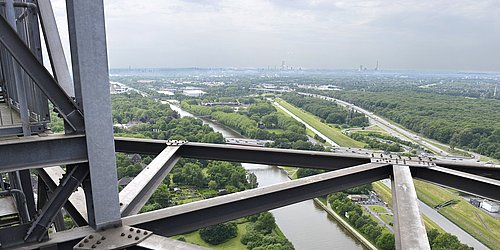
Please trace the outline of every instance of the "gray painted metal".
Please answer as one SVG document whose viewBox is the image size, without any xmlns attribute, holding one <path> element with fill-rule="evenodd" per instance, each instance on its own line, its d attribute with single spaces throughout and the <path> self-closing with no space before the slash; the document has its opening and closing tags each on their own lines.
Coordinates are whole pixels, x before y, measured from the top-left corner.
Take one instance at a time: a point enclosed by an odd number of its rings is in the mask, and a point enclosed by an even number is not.
<svg viewBox="0 0 500 250">
<path fill-rule="evenodd" d="M 389 165 L 383 164 L 368 163 L 362 165 L 316 175 L 291 181 L 217 197 L 202 201 L 190 203 L 127 217 L 122 220 L 125 225 L 131 225 L 150 230 L 160 235 L 169 236 L 187 232 L 207 226 L 284 206 L 334 192 L 386 178 L 389 176 L 391 169 Z"/>
<path fill-rule="evenodd" d="M 437 184 L 446 186 L 487 198 L 500 201 L 500 181 L 498 180 L 475 175 L 468 173 L 441 167 L 431 167 L 429 168 L 411 168 L 412 175 L 417 178 Z"/>
<path fill-rule="evenodd" d="M 29 125 L 30 120 L 29 119 L 29 115 L 25 85 L 21 77 L 21 73 L 19 69 L 17 64 L 12 64 L 14 75 L 14 83 L 16 86 L 16 91 L 17 101 L 19 104 L 19 111 L 21 119 L 22 125 L 23 135 L 27 136 L 31 135 L 31 131 Z M 5 17 L 8 23 L 9 23 L 13 30 L 16 30 L 16 20 L 14 8 L 13 0 L 5 0 Z"/>
<path fill-rule="evenodd" d="M 73 84 L 64 52 L 54 15 L 51 3 L 49 0 L 38 0 L 38 6 L 40 19 L 42 30 L 44 34 L 45 42 L 51 65 L 55 78 L 59 84 L 68 96 L 75 96 L 75 93 Z"/>
<path fill-rule="evenodd" d="M 0 137 L 3 136 L 22 135 L 23 135 L 23 130 L 22 126 L 12 125 L 10 126 L 1 126 L 0 129 Z M 35 134 L 40 133 L 46 130 L 46 124 L 31 124 L 30 126 L 31 134 Z"/>
<path fill-rule="evenodd" d="M 127 226 L 122 226 L 103 230 L 90 234 L 84 238 L 73 247 L 73 249 L 116 249 L 125 249 L 134 246 L 148 238 L 152 235 L 152 232 L 138 228 Z"/>
<path fill-rule="evenodd" d="M 418 205 L 418 201 L 409 166 L 393 165 L 392 183 L 392 205 L 394 214 L 395 244 L 397 249 L 430 249 L 430 247 L 424 225 L 420 215 L 420 210 Z"/>
<path fill-rule="evenodd" d="M 89 215 L 88 223 L 97 229 L 112 225 L 121 224 L 117 176 L 114 147 L 111 106 L 111 99 L 109 89 L 109 78 L 103 1 L 99 0 L 91 1 L 81 1 L 67 0 L 68 23 L 76 98 L 81 103 L 85 117 L 85 130 L 90 171 L 90 183 L 92 195 L 86 199 L 90 203 L 87 210 Z M 78 99 L 80 93 L 82 99 Z"/>
<path fill-rule="evenodd" d="M 65 120 L 70 124 L 74 131 L 80 132 L 84 131 L 83 115 L 82 114 L 72 99 L 68 97 L 62 88 L 57 83 L 51 75 L 31 51 L 3 17 L 0 17 L 0 30 L 3 30 L 0 34 L 0 41 L 24 70 L 34 81 L 44 94 L 48 97 Z"/>
<path fill-rule="evenodd" d="M 150 198 L 154 192 L 174 166 L 180 157 L 175 154 L 179 147 L 180 146 L 168 146 L 146 167 L 119 193 L 121 210 L 121 217 L 137 214 Z"/>
<path fill-rule="evenodd" d="M 213 144 L 188 142 L 178 150 L 178 154 L 183 157 L 190 158 L 218 160 L 251 163 L 304 167 L 332 170 L 363 164 L 371 162 L 369 156 L 362 156 L 354 154 L 319 152 L 315 151 L 295 150 L 234 145 L 222 144 Z M 115 138 L 115 144 L 117 152 L 149 154 L 157 155 L 164 149 L 167 141 L 129 138 Z"/>
<path fill-rule="evenodd" d="M 70 169 L 68 173 L 64 178 L 42 210 L 40 214 L 29 229 L 25 238 L 26 242 L 40 241 L 44 238 L 50 225 L 68 199 L 89 173 L 89 167 L 85 164 L 75 166 L 68 166 Z"/>
<path fill-rule="evenodd" d="M 79 186 L 74 193 L 70 196 L 69 201 L 65 203 L 64 208 L 70 215 L 75 223 L 80 226 L 88 225 L 87 220 L 87 216 L 86 201 L 83 189 Z M 50 191 L 54 192 L 63 176 L 65 172 L 62 168 L 58 166 L 49 167 L 37 169 L 39 176 L 44 180 L 42 181 L 46 184 Z"/>
<path fill-rule="evenodd" d="M 18 170 L 39 168 L 53 166 L 71 164 L 84 163 L 88 161 L 85 138 L 83 135 L 53 135 L 45 137 L 32 136 L 9 140 L 0 141 L 0 159 L 2 159 L 0 165 L 0 173 Z"/>
</svg>

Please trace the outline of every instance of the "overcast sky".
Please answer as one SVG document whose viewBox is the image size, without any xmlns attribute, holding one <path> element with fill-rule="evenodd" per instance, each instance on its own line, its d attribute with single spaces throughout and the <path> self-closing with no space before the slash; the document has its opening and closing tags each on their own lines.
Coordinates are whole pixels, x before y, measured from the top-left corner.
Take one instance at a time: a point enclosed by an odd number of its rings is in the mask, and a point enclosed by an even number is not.
<svg viewBox="0 0 500 250">
<path fill-rule="evenodd" d="M 110 67 L 272 67 L 281 65 L 282 60 L 292 67 L 350 69 L 363 65 L 372 69 L 378 59 L 381 69 L 388 69 L 500 71 L 500 0 L 494 0 L 272 0 L 105 0 L 106 24 Z M 67 30 L 64 0 L 55 0 L 53 5 L 61 34 L 67 45 Z"/>
</svg>

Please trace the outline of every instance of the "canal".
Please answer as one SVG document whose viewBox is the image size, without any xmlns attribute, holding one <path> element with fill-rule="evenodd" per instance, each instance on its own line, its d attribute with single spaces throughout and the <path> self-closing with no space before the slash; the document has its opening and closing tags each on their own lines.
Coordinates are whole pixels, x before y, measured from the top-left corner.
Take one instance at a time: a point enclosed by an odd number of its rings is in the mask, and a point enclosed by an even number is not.
<svg viewBox="0 0 500 250">
<path fill-rule="evenodd" d="M 293 244 L 297 250 L 322 249 L 364 249 L 362 244 L 332 218 L 328 216 L 326 212 L 314 203 L 313 199 L 269 211 L 275 216 L 277 225 L 286 236 Z M 289 181 L 287 174 L 282 170 L 275 166 L 256 164 L 242 163 L 243 167 L 256 175 L 259 183 L 259 187 Z M 200 119 L 206 124 L 222 134 L 224 138 L 230 137 L 237 138 L 242 136 L 228 127 L 206 119 Z M 185 111 L 174 105 L 170 105 L 172 109 L 178 112 L 181 117 L 189 116 L 194 117 L 193 115 Z"/>
</svg>

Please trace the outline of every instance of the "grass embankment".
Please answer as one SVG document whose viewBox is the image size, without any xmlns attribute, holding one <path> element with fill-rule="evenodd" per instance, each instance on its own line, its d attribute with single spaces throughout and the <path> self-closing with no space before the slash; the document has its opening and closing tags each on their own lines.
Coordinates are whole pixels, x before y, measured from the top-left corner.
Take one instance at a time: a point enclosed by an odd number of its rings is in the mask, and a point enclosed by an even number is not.
<svg viewBox="0 0 500 250">
<path fill-rule="evenodd" d="M 290 104 L 283 100 L 279 99 L 276 101 L 285 108 L 308 124 L 313 127 L 321 133 L 341 146 L 346 147 L 353 147 L 362 148 L 367 144 L 357 141 L 356 141 L 347 136 L 342 133 L 340 129 L 330 126 L 322 122 L 320 118 L 298 108 Z"/>
<path fill-rule="evenodd" d="M 372 183 L 373 188 L 376 193 L 382 198 L 382 200 L 388 204 L 388 206 L 392 208 L 392 196 L 391 189 L 384 184 L 379 181 L 380 182 L 376 182 Z M 429 218 L 426 216 L 422 214 L 423 216 L 424 223 L 427 230 L 436 229 L 441 232 L 445 232 L 441 227 Z"/>
<path fill-rule="evenodd" d="M 417 195 L 419 199 L 430 206 L 434 206 L 450 200 L 458 200 L 459 202 L 454 205 L 447 206 L 438 210 L 438 212 L 473 236 L 491 249 L 500 249 L 500 219 L 495 219 L 483 211 L 473 206 L 461 198 L 456 194 L 452 193 L 445 189 L 422 181 L 415 180 L 415 186 L 417 191 Z"/>
</svg>

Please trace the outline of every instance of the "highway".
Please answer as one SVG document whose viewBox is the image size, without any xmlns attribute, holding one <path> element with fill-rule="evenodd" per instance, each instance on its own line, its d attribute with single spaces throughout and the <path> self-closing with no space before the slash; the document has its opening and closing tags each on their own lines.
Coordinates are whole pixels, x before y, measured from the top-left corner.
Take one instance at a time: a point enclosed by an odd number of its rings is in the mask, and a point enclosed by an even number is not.
<svg viewBox="0 0 500 250">
<path fill-rule="evenodd" d="M 467 152 L 472 154 L 474 158 L 470 158 L 461 156 L 455 156 L 426 141 L 427 139 L 422 137 L 415 133 L 408 131 L 397 126 L 367 110 L 350 103 L 346 102 L 342 100 L 326 96 L 308 93 L 300 92 L 296 92 L 301 95 L 313 97 L 330 101 L 335 102 L 340 105 L 349 108 L 353 109 L 366 115 L 369 119 L 370 124 L 378 126 L 384 130 L 392 136 L 396 137 L 400 139 L 412 142 L 418 144 L 440 156 L 439 158 L 442 160 L 457 161 L 478 161 L 480 156 L 479 154 L 475 153 Z M 440 143 L 436 142 L 434 143 L 444 147 L 448 147 L 450 146 Z"/>
</svg>

